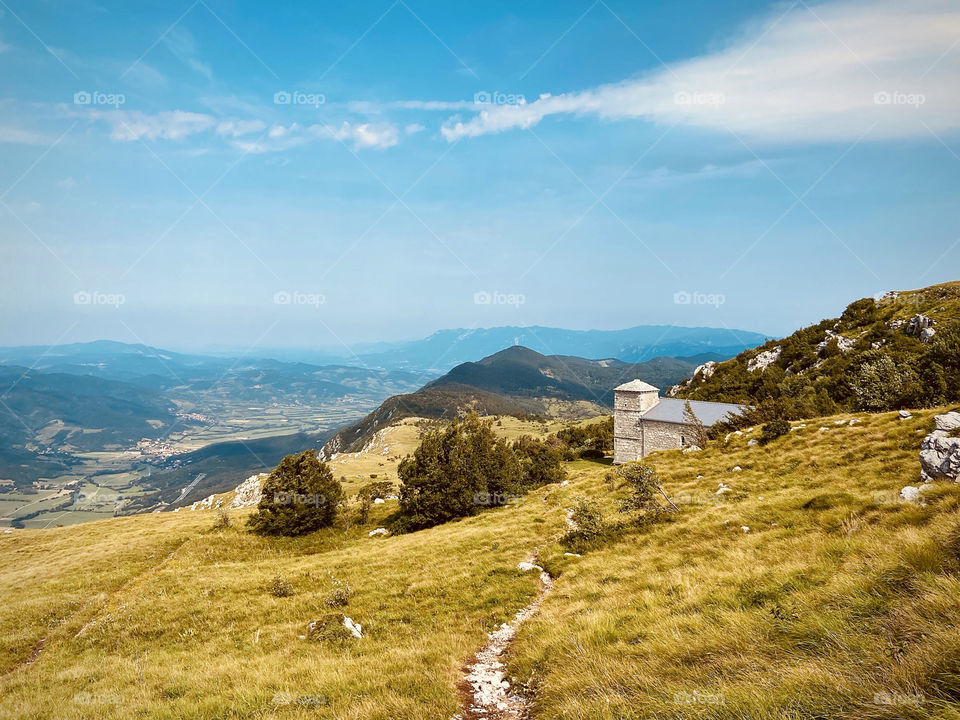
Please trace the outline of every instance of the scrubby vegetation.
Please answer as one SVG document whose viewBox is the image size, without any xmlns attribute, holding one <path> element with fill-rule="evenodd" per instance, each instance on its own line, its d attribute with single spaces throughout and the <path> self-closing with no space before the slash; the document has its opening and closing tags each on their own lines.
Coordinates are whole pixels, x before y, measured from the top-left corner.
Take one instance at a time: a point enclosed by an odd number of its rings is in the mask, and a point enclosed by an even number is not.
<svg viewBox="0 0 960 720">
<path fill-rule="evenodd" d="M 570 460 L 578 458 L 601 458 L 613 452 L 613 415 L 598 422 L 575 425 L 558 431 L 548 441 L 558 446 L 564 458 Z"/>
<path fill-rule="evenodd" d="M 562 450 L 555 438 L 548 442 L 523 434 L 510 444 L 496 434 L 493 420 L 483 420 L 474 412 L 461 419 L 455 420 L 446 427 L 425 430 L 419 447 L 399 465 L 398 471 L 402 484 L 400 494 L 400 517 L 394 528 L 401 531 L 416 530 L 475 514 L 486 507 L 504 505 L 530 490 L 547 484 L 561 482 L 566 478 Z"/>
<path fill-rule="evenodd" d="M 254 532 L 267 535 L 301 535 L 332 525 L 338 513 L 338 506 L 343 499 L 343 490 L 334 478 L 329 466 L 318 459 L 315 451 L 310 450 L 285 457 L 264 483 L 257 512 L 249 518 L 248 523 Z"/>
<path fill-rule="evenodd" d="M 708 378 L 702 372 L 677 391 L 677 396 L 693 399 L 754 404 L 741 426 L 763 423 L 778 419 L 797 419 L 850 411 L 877 411 L 934 406 L 960 400 L 960 283 L 949 283 L 918 291 L 901 293 L 878 300 L 866 297 L 851 304 L 839 318 L 825 320 L 716 365 Z M 764 368 L 748 369 L 760 353 L 774 353 L 776 359 Z"/>
<path fill-rule="evenodd" d="M 510 445 L 493 431 L 492 422 L 482 420 L 474 413 L 465 418 L 452 421 L 446 429 L 429 430 L 424 433 L 419 447 L 399 465 L 398 473 L 401 480 L 399 529 L 416 530 L 475 514 L 489 502 L 484 499 L 505 497 L 518 491 L 520 479 L 520 465 Z"/>
</svg>

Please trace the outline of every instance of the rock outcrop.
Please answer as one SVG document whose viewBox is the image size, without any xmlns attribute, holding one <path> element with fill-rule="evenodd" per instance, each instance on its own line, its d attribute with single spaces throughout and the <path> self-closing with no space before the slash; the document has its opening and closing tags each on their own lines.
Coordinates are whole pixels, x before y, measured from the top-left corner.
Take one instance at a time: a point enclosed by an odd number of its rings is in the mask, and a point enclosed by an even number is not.
<svg viewBox="0 0 960 720">
<path fill-rule="evenodd" d="M 936 428 L 921 442 L 920 460 L 922 469 L 921 476 L 924 480 L 947 480 L 956 481 L 960 480 L 960 436 L 953 436 L 960 428 L 960 412 L 949 412 L 935 417 Z"/>
<path fill-rule="evenodd" d="M 775 362 L 780 358 L 782 351 L 782 346 L 779 345 L 769 350 L 761 352 L 748 361 L 747 369 L 750 373 L 758 370 L 762 371 Z"/>
</svg>

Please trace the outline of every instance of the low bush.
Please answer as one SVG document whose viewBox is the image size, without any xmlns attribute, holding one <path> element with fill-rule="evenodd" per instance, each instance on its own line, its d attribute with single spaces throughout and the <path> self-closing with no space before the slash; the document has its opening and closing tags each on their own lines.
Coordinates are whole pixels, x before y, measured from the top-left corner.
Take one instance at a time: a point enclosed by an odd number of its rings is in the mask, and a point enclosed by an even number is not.
<svg viewBox="0 0 960 720">
<path fill-rule="evenodd" d="M 577 499 L 570 517 L 572 527 L 561 539 L 562 544 L 575 552 L 580 552 L 591 549 L 603 544 L 612 535 L 612 529 L 607 523 L 599 504 L 594 500 L 582 497 Z"/>
<path fill-rule="evenodd" d="M 352 590 L 349 584 L 339 580 L 331 576 L 331 587 L 324 600 L 325 604 L 330 607 L 343 607 L 349 604 L 350 599 L 352 595 Z"/>
<path fill-rule="evenodd" d="M 654 467 L 642 462 L 630 462 L 619 466 L 612 474 L 614 478 L 622 480 L 629 487 L 630 495 L 621 502 L 620 512 L 634 512 L 639 511 L 648 516 L 654 516 L 665 510 L 660 498 L 667 499 L 661 487 L 659 478 Z"/>
<path fill-rule="evenodd" d="M 281 576 L 277 574 L 271 581 L 268 588 L 271 595 L 280 598 L 292 596 L 294 593 L 294 589 L 292 584 Z"/>
<path fill-rule="evenodd" d="M 217 509 L 213 529 L 216 531 L 227 529 L 233 526 L 233 521 L 229 511 L 227 508 L 222 507 Z"/>
<path fill-rule="evenodd" d="M 561 482 L 568 476 L 563 464 L 563 457 L 556 445 L 538 440 L 529 436 L 523 435 L 513 443 L 512 448 L 517 457 L 520 468 L 520 486 L 525 490 L 536 488 L 548 484 Z"/>
<path fill-rule="evenodd" d="M 345 616 L 341 613 L 329 613 L 316 620 L 309 623 L 307 633 L 307 639 L 314 642 L 325 642 L 340 643 L 348 640 L 353 636 L 344 624 Z"/>
<path fill-rule="evenodd" d="M 777 438 L 790 433 L 791 426 L 788 421 L 781 419 L 776 419 L 763 425 L 760 440 L 760 444 L 766 444 Z"/>
</svg>

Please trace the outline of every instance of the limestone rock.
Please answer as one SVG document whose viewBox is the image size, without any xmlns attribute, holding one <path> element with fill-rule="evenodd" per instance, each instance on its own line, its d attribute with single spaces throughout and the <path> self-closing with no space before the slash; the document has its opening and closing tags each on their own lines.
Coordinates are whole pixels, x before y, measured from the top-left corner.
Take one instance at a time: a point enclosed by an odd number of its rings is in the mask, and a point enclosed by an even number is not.
<svg viewBox="0 0 960 720">
<path fill-rule="evenodd" d="M 234 508 L 239 508 L 252 507 L 259 504 L 261 497 L 261 486 L 262 480 L 267 476 L 264 474 L 257 474 L 248 478 L 236 488 L 234 497 L 231 501 L 229 507 Z"/>
<path fill-rule="evenodd" d="M 705 380 L 710 378 L 714 373 L 717 365 L 717 361 L 710 361 L 696 367 L 693 374 L 694 379 L 698 376 Z"/>
<path fill-rule="evenodd" d="M 908 420 L 912 418 L 911 412 L 905 410 L 898 411 L 898 416 L 900 420 Z"/>
<path fill-rule="evenodd" d="M 352 619 L 348 617 L 344 617 L 343 623 L 345 628 L 350 631 L 353 636 L 358 639 L 363 639 L 362 627 L 359 623 L 355 623 Z"/>
<path fill-rule="evenodd" d="M 920 341 L 926 343 L 933 339 L 936 333 L 936 331 L 932 328 L 926 328 L 921 331 L 919 335 Z"/>
<path fill-rule="evenodd" d="M 935 419 L 936 431 L 948 432 L 955 429 L 960 428 L 960 412 L 953 411 L 936 416 Z"/>
<path fill-rule="evenodd" d="M 908 485 L 901 489 L 900 494 L 901 499 L 907 502 L 920 502 L 920 491 L 918 487 Z"/>
<path fill-rule="evenodd" d="M 369 537 L 381 536 L 385 536 L 389 534 L 389 531 L 385 528 L 380 527 L 373 530 L 368 533 Z"/>
<path fill-rule="evenodd" d="M 750 373 L 758 370 L 762 371 L 775 362 L 780 358 L 782 351 L 782 347 L 778 345 L 770 350 L 761 352 L 748 361 L 747 369 Z"/>
<path fill-rule="evenodd" d="M 932 328 L 935 322 L 932 318 L 922 314 L 916 314 L 907 323 L 904 331 L 907 335 L 920 337 L 924 330 Z"/>
<path fill-rule="evenodd" d="M 827 347 L 830 341 L 836 339 L 838 348 L 842 353 L 846 353 L 854 348 L 856 341 L 839 334 L 829 328 L 826 332 L 825 339 L 817 345 L 817 349 L 818 353 L 822 353 Z"/>
<path fill-rule="evenodd" d="M 960 428 L 960 413 L 952 411 L 935 417 L 935 430 L 925 437 L 921 445 L 920 458 L 922 471 L 920 476 L 926 480 L 949 480 L 956 481 L 960 480 L 960 437 L 950 437 L 951 432 Z"/>
</svg>

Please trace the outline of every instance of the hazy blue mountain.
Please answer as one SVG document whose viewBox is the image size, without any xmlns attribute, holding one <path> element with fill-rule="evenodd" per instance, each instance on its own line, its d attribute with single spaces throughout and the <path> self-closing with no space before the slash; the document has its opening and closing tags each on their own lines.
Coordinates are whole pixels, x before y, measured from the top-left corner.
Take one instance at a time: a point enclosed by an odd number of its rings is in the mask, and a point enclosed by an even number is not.
<svg viewBox="0 0 960 720">
<path fill-rule="evenodd" d="M 690 375 L 698 364 L 724 357 L 716 354 L 703 354 L 690 358 L 658 357 L 639 363 L 627 363 L 614 359 L 594 360 L 562 355 L 544 355 L 523 346 L 511 346 L 478 361 L 461 364 L 414 393 L 390 397 L 378 408 L 358 422 L 339 431 L 325 446 L 327 454 L 359 450 L 372 434 L 402 417 L 451 418 L 467 408 L 485 415 L 568 414 L 575 413 L 597 414 L 613 404 L 613 388 L 636 377 L 664 389 Z"/>
<path fill-rule="evenodd" d="M 755 332 L 704 327 L 692 328 L 672 326 L 639 326 L 622 330 L 601 331 L 595 330 L 584 331 L 542 327 L 513 327 L 508 326 L 483 329 L 455 329 L 438 331 L 425 339 L 397 344 L 378 352 L 360 353 L 359 357 L 366 365 L 388 367 L 408 367 L 441 373 L 464 362 L 477 361 L 510 346 L 523 346 L 545 355 L 564 355 L 595 359 L 612 358 L 627 362 L 640 362 L 661 356 L 685 357 L 708 353 L 731 357 L 744 350 L 762 344 L 769 337 Z"/>
</svg>

